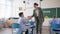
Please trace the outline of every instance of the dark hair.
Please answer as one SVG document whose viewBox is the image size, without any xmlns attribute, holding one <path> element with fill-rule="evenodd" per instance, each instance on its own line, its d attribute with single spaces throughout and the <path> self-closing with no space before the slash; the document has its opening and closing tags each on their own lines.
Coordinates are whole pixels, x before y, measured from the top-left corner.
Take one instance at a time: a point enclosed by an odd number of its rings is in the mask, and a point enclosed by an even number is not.
<svg viewBox="0 0 60 34">
<path fill-rule="evenodd" d="M 51 16 L 54 18 L 56 18 L 56 16 Z"/>
<path fill-rule="evenodd" d="M 19 15 L 21 17 L 23 13 L 24 12 L 20 12 Z"/>
<path fill-rule="evenodd" d="M 36 3 L 33 4 L 38 6 L 38 4 Z"/>
</svg>

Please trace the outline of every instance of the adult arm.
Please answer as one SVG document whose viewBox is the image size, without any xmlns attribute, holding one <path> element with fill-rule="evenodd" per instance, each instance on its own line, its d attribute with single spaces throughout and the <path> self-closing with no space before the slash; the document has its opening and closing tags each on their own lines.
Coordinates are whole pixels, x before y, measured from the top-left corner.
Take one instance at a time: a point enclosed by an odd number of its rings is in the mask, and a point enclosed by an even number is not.
<svg viewBox="0 0 60 34">
<path fill-rule="evenodd" d="M 30 17 L 34 17 L 34 11 L 36 10 L 33 10 L 33 15 Z"/>
</svg>

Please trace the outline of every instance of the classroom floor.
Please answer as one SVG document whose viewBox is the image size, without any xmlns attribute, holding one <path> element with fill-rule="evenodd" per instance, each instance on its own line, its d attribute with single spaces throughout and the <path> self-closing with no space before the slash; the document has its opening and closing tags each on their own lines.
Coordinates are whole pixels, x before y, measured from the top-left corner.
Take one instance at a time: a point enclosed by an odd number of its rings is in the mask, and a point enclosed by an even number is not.
<svg viewBox="0 0 60 34">
<path fill-rule="evenodd" d="M 6 28 L 4 28 L 4 29 L 0 31 L 0 34 L 12 34 L 12 31 L 11 33 L 12 29 Z"/>
<path fill-rule="evenodd" d="M 49 34 L 49 28 L 45 26 L 46 27 L 42 27 L 42 34 Z"/>
<path fill-rule="evenodd" d="M 12 29 L 8 28 L 7 28 L 2 31 L 0 31 L 0 34 L 12 34 Z M 49 29 L 48 27 L 41 27 L 43 28 L 42 33 L 43 34 L 49 34 L 48 28 Z M 15 33 L 14 32 L 14 34 L 15 34 Z"/>
</svg>

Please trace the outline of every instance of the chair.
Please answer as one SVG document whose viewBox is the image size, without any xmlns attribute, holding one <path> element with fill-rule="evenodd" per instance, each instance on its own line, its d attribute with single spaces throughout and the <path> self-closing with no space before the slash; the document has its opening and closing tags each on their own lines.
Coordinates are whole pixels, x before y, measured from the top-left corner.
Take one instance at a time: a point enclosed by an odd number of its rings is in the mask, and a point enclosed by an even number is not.
<svg viewBox="0 0 60 34">
<path fill-rule="evenodd" d="M 19 28 L 19 24 L 15 23 L 13 23 L 11 24 L 12 30 L 12 34 L 13 34 L 14 30 L 13 32 L 13 29 Z"/>
<path fill-rule="evenodd" d="M 49 34 L 58 33 L 60 34 L 60 24 L 51 24 L 51 33 Z M 55 28 L 57 29 L 54 29 Z"/>
<path fill-rule="evenodd" d="M 13 23 L 11 24 L 12 28 L 19 28 L 19 24 L 15 23 Z"/>
<path fill-rule="evenodd" d="M 31 34 L 33 34 L 34 27 L 35 29 L 34 22 L 32 21 L 30 21 L 30 25 L 31 27 L 30 28 L 32 29 Z"/>
</svg>

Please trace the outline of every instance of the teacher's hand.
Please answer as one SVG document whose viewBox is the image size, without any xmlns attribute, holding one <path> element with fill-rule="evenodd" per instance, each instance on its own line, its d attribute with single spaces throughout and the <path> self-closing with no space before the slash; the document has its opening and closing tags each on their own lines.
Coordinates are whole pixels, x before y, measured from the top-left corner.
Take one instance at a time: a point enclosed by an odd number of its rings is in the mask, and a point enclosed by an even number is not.
<svg viewBox="0 0 60 34">
<path fill-rule="evenodd" d="M 32 17 L 30 16 L 28 16 L 28 20 L 32 19 Z"/>
</svg>

